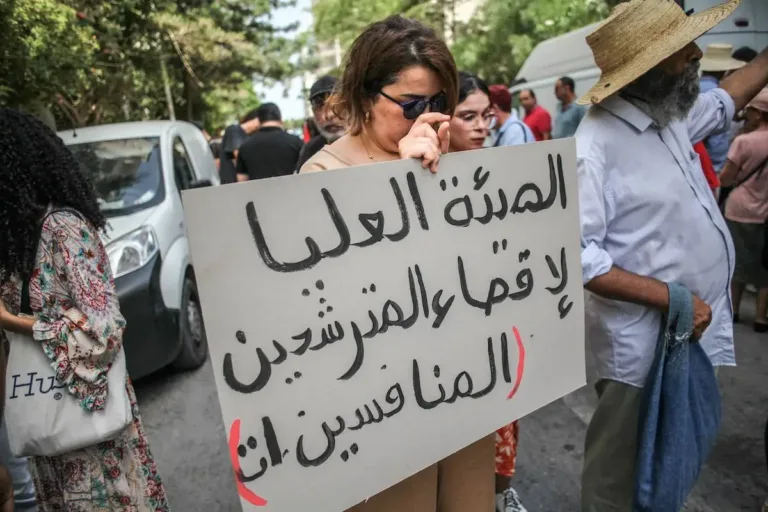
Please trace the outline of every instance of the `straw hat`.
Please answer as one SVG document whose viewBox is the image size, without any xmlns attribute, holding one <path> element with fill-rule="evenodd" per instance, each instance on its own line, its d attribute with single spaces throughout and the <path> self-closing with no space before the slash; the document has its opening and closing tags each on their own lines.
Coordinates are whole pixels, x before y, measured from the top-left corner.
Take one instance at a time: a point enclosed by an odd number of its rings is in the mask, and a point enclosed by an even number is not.
<svg viewBox="0 0 768 512">
<path fill-rule="evenodd" d="M 592 50 L 595 61 L 602 73 L 598 83 L 577 102 L 581 104 L 599 103 L 609 96 L 617 92 L 708 31 L 731 14 L 742 0 L 731 0 L 702 12 L 688 16 L 674 0 L 631 0 L 615 7 L 608 19 L 586 38 Z"/>
<path fill-rule="evenodd" d="M 732 58 L 733 45 L 727 44 L 711 44 L 708 45 L 700 62 L 700 69 L 705 72 L 723 72 L 737 69 L 745 65 L 745 62 Z"/>
</svg>

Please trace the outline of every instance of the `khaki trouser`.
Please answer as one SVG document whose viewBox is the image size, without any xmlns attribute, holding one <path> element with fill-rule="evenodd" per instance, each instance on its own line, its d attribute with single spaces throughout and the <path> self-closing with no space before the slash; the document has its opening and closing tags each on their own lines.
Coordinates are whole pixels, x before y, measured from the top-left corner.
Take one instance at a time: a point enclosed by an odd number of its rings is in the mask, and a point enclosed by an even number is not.
<svg viewBox="0 0 768 512">
<path fill-rule="evenodd" d="M 490 435 L 433 465 L 348 510 L 347 512 L 493 512 L 495 505 L 495 483 L 494 479 L 495 463 L 495 435 Z"/>
<path fill-rule="evenodd" d="M 582 477 L 582 512 L 630 512 L 632 508 L 635 474 L 639 413 L 642 397 L 642 389 L 611 380 L 601 380 L 596 385 L 599 402 L 587 429 Z"/>
<path fill-rule="evenodd" d="M 582 512 L 628 512 L 632 510 L 635 479 L 639 413 L 643 390 L 639 388 L 612 380 L 601 380 L 596 385 L 599 402 L 587 429 L 582 477 Z M 715 374 L 719 374 L 719 368 L 715 367 Z"/>
</svg>

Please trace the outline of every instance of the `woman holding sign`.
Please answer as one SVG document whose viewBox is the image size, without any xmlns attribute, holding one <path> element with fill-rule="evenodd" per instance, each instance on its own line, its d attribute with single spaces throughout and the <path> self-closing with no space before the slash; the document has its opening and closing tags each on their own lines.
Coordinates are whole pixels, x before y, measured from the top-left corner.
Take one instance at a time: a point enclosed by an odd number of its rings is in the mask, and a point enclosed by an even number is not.
<svg viewBox="0 0 768 512">
<path fill-rule="evenodd" d="M 346 58 L 343 74 L 334 97 L 331 101 L 334 112 L 349 125 L 349 132 L 333 144 L 322 149 L 302 167 L 301 172 L 312 172 L 411 158 L 420 159 L 423 167 L 435 172 L 441 155 L 450 149 L 450 120 L 459 96 L 458 74 L 452 55 L 445 44 L 432 30 L 417 22 L 396 15 L 369 26 L 354 42 Z M 494 508 L 494 436 L 488 436 L 354 507 L 347 512 L 492 512 Z"/>
</svg>

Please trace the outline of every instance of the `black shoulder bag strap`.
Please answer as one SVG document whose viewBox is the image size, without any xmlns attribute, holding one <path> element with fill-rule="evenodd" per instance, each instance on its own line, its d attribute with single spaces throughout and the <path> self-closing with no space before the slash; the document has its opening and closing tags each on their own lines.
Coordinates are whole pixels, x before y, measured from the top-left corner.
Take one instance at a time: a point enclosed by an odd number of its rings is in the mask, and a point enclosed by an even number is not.
<svg viewBox="0 0 768 512">
<path fill-rule="evenodd" d="M 518 119 L 514 119 L 514 123 L 522 130 L 524 139 L 524 143 L 529 143 L 526 129 L 524 123 Z M 498 134 L 495 142 L 493 147 L 497 147 L 500 145 L 501 139 L 505 131 L 500 130 Z"/>
<path fill-rule="evenodd" d="M 527 144 L 529 142 L 528 139 L 526 127 L 523 122 L 518 120 L 517 122 L 519 126 L 523 133 L 524 139 L 524 143 L 526 143 Z"/>
<path fill-rule="evenodd" d="M 500 146 L 502 137 L 505 131 L 500 128 L 498 133 L 497 134 L 496 139 L 494 143 L 493 147 L 498 147 Z"/>
<path fill-rule="evenodd" d="M 30 303 L 29 282 L 33 271 L 37 263 L 36 256 L 35 257 L 30 274 L 31 275 L 24 278 L 22 283 L 20 307 L 20 313 L 31 316 L 33 313 Z M 39 224 L 39 228 L 37 231 L 37 240 L 35 245 L 37 248 L 36 255 L 39 250 L 39 246 L 43 227 L 48 217 L 54 213 L 61 212 L 69 212 L 84 220 L 82 214 L 73 208 L 65 207 L 61 208 L 55 208 L 45 214 Z"/>
</svg>

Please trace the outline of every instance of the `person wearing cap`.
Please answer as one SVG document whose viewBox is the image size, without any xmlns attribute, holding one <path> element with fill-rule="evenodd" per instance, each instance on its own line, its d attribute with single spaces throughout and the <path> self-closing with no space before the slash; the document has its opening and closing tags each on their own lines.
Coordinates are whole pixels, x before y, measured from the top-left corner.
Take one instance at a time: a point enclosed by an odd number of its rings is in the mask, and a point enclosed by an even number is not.
<svg viewBox="0 0 768 512">
<path fill-rule="evenodd" d="M 698 73 L 702 52 L 694 41 L 732 13 L 741 1 L 733 0 L 688 16 L 676 2 L 665 0 L 630 0 L 615 7 L 610 17 L 586 38 L 602 76 L 579 102 L 592 105 L 576 133 L 581 233 L 582 280 L 586 289 L 586 333 L 596 362 L 598 403 L 587 430 L 582 481 L 582 511 L 590 512 L 633 510 L 639 414 L 645 381 L 652 364 L 662 317 L 669 307 L 668 281 L 681 284 L 694 295 L 694 339 L 700 343 L 714 366 L 735 365 L 729 284 L 735 262 L 732 238 L 706 181 L 693 144 L 714 133 L 727 131 L 736 110 L 742 109 L 768 82 L 768 50 L 720 82 L 719 88 L 700 94 Z"/>
<path fill-rule="evenodd" d="M 761 264 L 765 241 L 765 222 L 768 217 L 768 127 L 768 89 L 764 89 L 747 107 L 746 114 L 747 124 L 752 130 L 737 137 L 730 148 L 725 166 L 721 174 L 722 185 L 734 187 L 726 200 L 724 215 L 732 236 L 736 252 L 736 261 L 731 288 L 733 302 L 734 322 L 738 321 L 739 306 L 747 283 L 755 285 L 758 289 L 755 319 L 753 328 L 757 332 L 768 332 L 768 320 L 766 316 L 768 309 L 768 270 Z"/>
<path fill-rule="evenodd" d="M 743 61 L 735 59 L 731 56 L 734 47 L 729 44 L 710 44 L 706 49 L 700 63 L 702 74 L 700 81 L 700 88 L 703 93 L 717 88 L 727 72 L 735 70 L 745 65 Z M 725 164 L 730 142 L 730 132 L 714 134 L 704 139 L 704 144 L 717 174 L 720 172 Z"/>
<path fill-rule="evenodd" d="M 512 96 L 507 87 L 500 84 L 489 86 L 489 96 L 491 103 L 491 109 L 495 117 L 497 129 L 492 144 L 494 147 L 503 146 L 512 146 L 522 144 L 535 142 L 536 140 L 530 128 L 518 118 L 512 107 Z"/>
<path fill-rule="evenodd" d="M 308 141 L 301 150 L 297 164 L 297 172 L 306 162 L 326 145 L 335 142 L 345 133 L 344 123 L 326 106 L 336 84 L 336 78 L 326 75 L 317 80 L 310 89 L 309 101 L 311 105 L 315 125 L 320 134 Z"/>
</svg>

